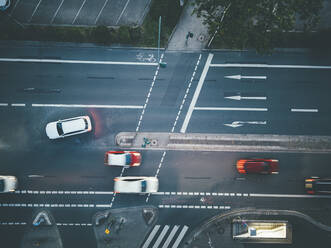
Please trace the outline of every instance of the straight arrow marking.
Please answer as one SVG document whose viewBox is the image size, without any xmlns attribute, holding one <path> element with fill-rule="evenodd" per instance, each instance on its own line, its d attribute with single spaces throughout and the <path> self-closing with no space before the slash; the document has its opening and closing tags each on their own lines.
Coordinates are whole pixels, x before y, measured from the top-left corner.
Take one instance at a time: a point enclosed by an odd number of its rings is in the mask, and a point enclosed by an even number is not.
<svg viewBox="0 0 331 248">
<path fill-rule="evenodd" d="M 224 98 L 235 100 L 243 100 L 241 99 L 246 100 L 244 99 L 249 100 L 267 100 L 267 97 L 263 96 L 265 97 L 245 97 L 238 95 L 237 96 L 233 96 L 225 97 Z"/>
<path fill-rule="evenodd" d="M 236 75 L 232 75 L 230 76 L 225 76 L 225 78 L 240 80 L 243 79 L 257 79 L 266 80 L 267 78 L 267 76 L 248 76 Z"/>
</svg>

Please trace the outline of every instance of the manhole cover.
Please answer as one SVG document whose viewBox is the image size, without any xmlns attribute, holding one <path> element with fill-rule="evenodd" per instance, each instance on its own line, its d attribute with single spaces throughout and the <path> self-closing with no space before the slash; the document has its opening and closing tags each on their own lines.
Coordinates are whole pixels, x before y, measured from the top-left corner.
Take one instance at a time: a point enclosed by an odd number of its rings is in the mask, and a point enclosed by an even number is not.
<svg viewBox="0 0 331 248">
<path fill-rule="evenodd" d="M 198 40 L 201 42 L 203 42 L 205 38 L 205 36 L 203 35 L 199 35 Z"/>
</svg>

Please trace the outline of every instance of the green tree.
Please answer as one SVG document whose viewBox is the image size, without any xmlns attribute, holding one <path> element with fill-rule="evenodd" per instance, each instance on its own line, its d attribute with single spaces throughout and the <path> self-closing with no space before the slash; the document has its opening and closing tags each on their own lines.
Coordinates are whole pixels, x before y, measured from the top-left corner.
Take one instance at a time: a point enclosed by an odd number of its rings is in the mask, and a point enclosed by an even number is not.
<svg viewBox="0 0 331 248">
<path fill-rule="evenodd" d="M 309 31 L 316 26 L 319 20 L 319 12 L 322 7 L 323 0 L 245 0 L 195 0 L 195 7 L 194 12 L 200 17 L 204 17 L 204 23 L 208 25 L 209 33 L 212 35 L 218 30 L 215 37 L 223 46 L 242 49 L 251 47 L 262 53 L 270 51 L 274 46 L 273 37 L 277 34 L 292 30 L 298 17 L 304 24 L 305 31 Z"/>
</svg>

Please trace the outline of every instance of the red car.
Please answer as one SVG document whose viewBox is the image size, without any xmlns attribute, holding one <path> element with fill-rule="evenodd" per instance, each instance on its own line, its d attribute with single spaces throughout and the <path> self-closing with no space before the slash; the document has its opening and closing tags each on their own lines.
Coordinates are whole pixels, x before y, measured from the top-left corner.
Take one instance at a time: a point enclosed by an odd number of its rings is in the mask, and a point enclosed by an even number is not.
<svg viewBox="0 0 331 248">
<path fill-rule="evenodd" d="M 141 155 L 139 152 L 131 151 L 109 151 L 105 153 L 104 160 L 105 165 L 112 166 L 125 166 L 123 167 L 139 166 L 141 163 Z"/>
<path fill-rule="evenodd" d="M 274 159 L 240 159 L 239 161 L 238 159 L 236 166 L 239 173 L 244 174 L 251 174 L 249 173 L 256 174 L 278 174 L 278 160 Z"/>
</svg>

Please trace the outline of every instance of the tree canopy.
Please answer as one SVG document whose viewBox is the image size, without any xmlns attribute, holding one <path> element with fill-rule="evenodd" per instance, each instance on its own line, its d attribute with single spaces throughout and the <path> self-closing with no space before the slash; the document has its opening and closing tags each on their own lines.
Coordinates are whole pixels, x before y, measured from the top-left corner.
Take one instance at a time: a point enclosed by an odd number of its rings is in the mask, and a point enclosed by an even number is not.
<svg viewBox="0 0 331 248">
<path fill-rule="evenodd" d="M 209 32 L 212 36 L 218 29 L 215 38 L 221 40 L 223 45 L 233 48 L 254 48 L 261 52 L 270 51 L 273 47 L 273 40 L 279 33 L 293 30 L 297 19 L 303 23 L 304 31 L 308 31 L 314 28 L 318 24 L 319 18 L 319 11 L 321 10 L 323 0 L 231 0 L 195 0 L 195 7 L 194 12 L 200 17 L 204 17 L 204 23 L 208 25 Z"/>
</svg>

